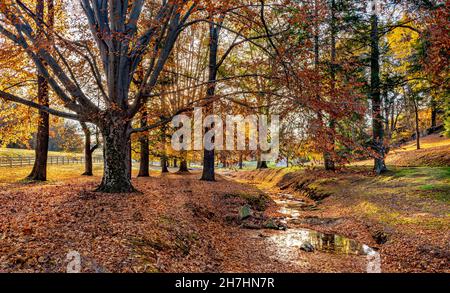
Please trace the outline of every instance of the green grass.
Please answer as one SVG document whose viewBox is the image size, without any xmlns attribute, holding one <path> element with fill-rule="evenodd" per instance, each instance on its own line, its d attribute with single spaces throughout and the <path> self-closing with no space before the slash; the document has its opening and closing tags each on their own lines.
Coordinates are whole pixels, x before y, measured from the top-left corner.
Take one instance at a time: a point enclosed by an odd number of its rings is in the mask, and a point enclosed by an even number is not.
<svg viewBox="0 0 450 293">
<path fill-rule="evenodd" d="M 391 172 L 387 173 L 388 176 L 393 174 L 393 176 L 398 178 L 402 177 L 409 178 L 423 178 L 436 179 L 441 180 L 439 179 L 444 179 L 450 180 L 450 167 L 410 167 L 406 168 L 394 168 Z"/>
<path fill-rule="evenodd" d="M 448 192 L 440 192 L 433 195 L 432 197 L 437 200 L 444 202 L 448 204 L 450 204 L 450 192 L 446 191 Z"/>
<path fill-rule="evenodd" d="M 427 185 L 423 185 L 419 188 L 422 190 L 427 191 L 435 189 L 435 185 L 431 184 L 425 184 Z"/>
<path fill-rule="evenodd" d="M 426 192 L 425 195 L 436 200 L 438 200 L 446 203 L 450 203 L 450 184 L 429 183 L 431 184 L 429 184 L 421 185 L 419 189 Z"/>
</svg>

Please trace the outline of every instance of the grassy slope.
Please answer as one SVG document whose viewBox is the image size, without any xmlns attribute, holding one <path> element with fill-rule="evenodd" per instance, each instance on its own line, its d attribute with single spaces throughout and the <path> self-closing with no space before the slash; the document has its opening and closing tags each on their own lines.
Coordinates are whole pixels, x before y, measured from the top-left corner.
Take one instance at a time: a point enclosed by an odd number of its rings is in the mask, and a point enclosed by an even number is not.
<svg viewBox="0 0 450 293">
<path fill-rule="evenodd" d="M 341 219 L 342 223 L 333 226 L 300 224 L 308 228 L 341 234 L 378 248 L 382 254 L 383 271 L 427 272 L 440 271 L 448 271 L 450 232 L 450 167 L 421 167 L 413 168 L 391 167 L 391 171 L 381 176 L 374 176 L 368 166 L 350 167 L 339 173 L 330 173 L 319 169 L 300 170 L 278 169 L 240 172 L 235 175 L 238 181 L 252 183 L 264 190 L 274 193 L 290 193 L 304 199 L 304 187 L 296 188 L 306 182 L 306 186 L 321 194 L 331 195 L 318 203 L 318 210 L 301 212 L 301 219 L 312 217 Z M 388 242 L 382 245 L 374 243 L 375 237 L 380 231 L 388 236 Z M 279 190 L 277 184 L 295 181 L 289 189 Z"/>
<path fill-rule="evenodd" d="M 450 138 L 442 137 L 438 134 L 434 134 L 421 138 L 421 149 L 417 151 L 415 141 L 412 141 L 390 151 L 386 159 L 386 164 L 391 166 L 414 167 L 424 166 L 435 167 L 441 167 L 450 166 Z M 357 162 L 351 165 L 364 165 L 369 166 L 373 164 L 372 160 L 364 160 L 366 161 Z"/>
<path fill-rule="evenodd" d="M 236 177 L 238 181 L 255 183 L 260 188 L 274 192 L 280 192 L 278 188 L 280 183 L 295 182 L 291 187 L 281 192 L 295 194 L 299 197 L 304 197 L 304 187 L 296 188 L 306 182 L 306 186 L 320 194 L 331 195 L 319 203 L 317 211 L 303 211 L 300 217 L 336 218 L 345 219 L 343 224 L 330 227 L 322 225 L 308 227 L 310 228 L 339 233 L 366 243 L 373 241 L 372 237 L 381 231 L 389 236 L 388 242 L 382 245 L 372 244 L 380 249 L 384 271 L 448 271 L 450 233 L 450 139 L 436 135 L 431 135 L 421 139 L 421 150 L 416 150 L 415 142 L 411 142 L 391 151 L 386 160 L 390 172 L 376 177 L 371 171 L 373 162 L 370 160 L 356 163 L 339 173 L 326 172 L 319 168 L 312 169 L 290 168 L 243 172 L 237 173 Z"/>
</svg>

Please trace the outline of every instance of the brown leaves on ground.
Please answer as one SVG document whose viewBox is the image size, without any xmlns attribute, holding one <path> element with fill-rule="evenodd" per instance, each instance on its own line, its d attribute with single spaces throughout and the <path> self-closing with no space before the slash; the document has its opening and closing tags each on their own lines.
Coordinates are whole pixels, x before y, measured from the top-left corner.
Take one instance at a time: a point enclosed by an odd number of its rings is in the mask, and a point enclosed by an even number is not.
<svg viewBox="0 0 450 293">
<path fill-rule="evenodd" d="M 276 206 L 261 190 L 251 185 L 237 182 L 220 176 L 217 183 L 198 181 L 199 174 L 181 175 L 173 174 L 134 179 L 133 183 L 140 193 L 128 194 L 106 194 L 93 192 L 100 178 L 84 178 L 68 179 L 44 184 L 16 183 L 2 186 L 0 193 L 0 272 L 64 272 L 68 263 L 66 256 L 69 251 L 78 251 L 82 259 L 82 271 L 87 272 L 365 272 L 365 262 L 364 256 L 337 255 L 318 251 L 309 253 L 290 247 L 289 243 L 275 243 L 267 236 L 284 232 L 266 229 L 244 229 L 245 221 L 238 218 L 239 207 L 249 204 L 256 219 L 280 216 Z M 383 271 L 447 271 L 448 237 L 444 235 L 444 230 L 417 229 L 418 223 L 386 223 L 374 216 L 361 212 L 360 208 L 366 208 L 366 213 L 376 203 L 378 208 L 390 204 L 391 200 L 385 196 L 374 203 L 375 196 L 369 194 L 369 200 L 361 196 L 360 189 L 355 188 L 356 184 L 367 187 L 367 180 L 374 180 L 365 173 L 338 175 L 341 181 L 346 178 L 352 182 L 347 187 L 338 185 L 335 179 L 309 172 L 315 177 L 324 180 L 322 184 L 339 187 L 318 205 L 319 210 L 303 211 L 300 217 L 305 221 L 297 225 L 325 232 L 334 232 L 380 249 Z M 278 171 L 268 171 L 235 173 L 239 177 L 248 177 L 252 173 L 274 184 L 284 176 Z M 389 236 L 386 244 L 377 244 L 375 239 L 382 237 L 378 230 Z M 325 218 L 341 220 L 321 221 Z M 266 208 L 265 212 L 257 210 Z"/>
<path fill-rule="evenodd" d="M 297 226 L 343 235 L 379 249 L 382 262 L 382 272 L 449 272 L 450 254 L 450 220 L 449 215 L 450 207 L 448 202 L 449 168 L 425 168 L 398 168 L 382 176 L 376 176 L 366 168 L 348 168 L 335 173 L 322 170 L 302 170 L 289 172 L 285 169 L 277 169 L 242 172 L 231 175 L 241 182 L 249 182 L 273 194 L 290 193 L 305 201 L 311 200 L 304 192 L 305 187 L 330 196 L 317 202 L 317 210 L 303 210 Z"/>
<path fill-rule="evenodd" d="M 80 252 L 82 271 L 87 272 L 285 272 L 308 271 L 363 271 L 364 267 L 359 263 L 355 264 L 353 258 L 319 253 L 308 254 L 299 250 L 289 257 L 280 256 L 276 246 L 268 244 L 258 230 L 243 229 L 238 223 L 228 223 L 225 218 L 231 214 L 235 216 L 240 206 L 247 204 L 261 205 L 259 198 L 263 192 L 253 187 L 220 178 L 215 183 L 199 181 L 199 174 L 183 175 L 165 175 L 134 179 L 133 183 L 140 193 L 128 194 L 105 194 L 92 192 L 100 178 L 79 178 L 44 184 L 28 184 L 18 183 L 5 186 L 0 193 L 0 272 L 65 272 L 68 262 L 65 257 L 70 250 Z M 268 207 L 273 204 L 266 197 Z"/>
</svg>

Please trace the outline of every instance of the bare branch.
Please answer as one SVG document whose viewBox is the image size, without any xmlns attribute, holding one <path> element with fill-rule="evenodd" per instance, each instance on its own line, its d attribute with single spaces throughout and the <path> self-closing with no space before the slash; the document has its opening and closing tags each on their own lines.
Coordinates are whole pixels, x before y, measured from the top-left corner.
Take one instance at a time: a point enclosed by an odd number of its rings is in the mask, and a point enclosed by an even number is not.
<svg viewBox="0 0 450 293">
<path fill-rule="evenodd" d="M 21 104 L 40 110 L 48 113 L 52 115 L 60 117 L 78 121 L 81 121 L 82 119 L 81 117 L 77 115 L 64 112 L 49 108 L 49 107 L 41 105 L 25 99 L 16 96 L 6 92 L 0 90 L 0 98 L 9 101 Z"/>
</svg>

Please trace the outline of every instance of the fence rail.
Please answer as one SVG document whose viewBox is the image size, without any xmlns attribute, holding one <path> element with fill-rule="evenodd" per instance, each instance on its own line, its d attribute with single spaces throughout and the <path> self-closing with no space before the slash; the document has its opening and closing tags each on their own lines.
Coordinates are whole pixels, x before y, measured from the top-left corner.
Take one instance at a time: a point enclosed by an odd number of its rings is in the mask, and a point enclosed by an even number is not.
<svg viewBox="0 0 450 293">
<path fill-rule="evenodd" d="M 31 166 L 34 164 L 35 158 L 31 156 L 0 156 L 0 167 L 14 167 Z M 84 157 L 57 156 L 48 156 L 47 165 L 60 165 L 79 164 L 83 164 L 85 161 Z M 99 156 L 94 156 L 92 159 L 94 163 L 103 163 L 103 157 Z"/>
</svg>

